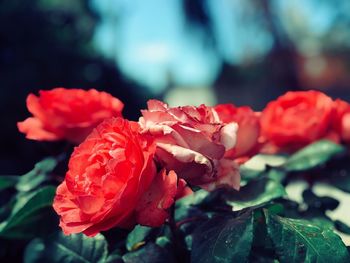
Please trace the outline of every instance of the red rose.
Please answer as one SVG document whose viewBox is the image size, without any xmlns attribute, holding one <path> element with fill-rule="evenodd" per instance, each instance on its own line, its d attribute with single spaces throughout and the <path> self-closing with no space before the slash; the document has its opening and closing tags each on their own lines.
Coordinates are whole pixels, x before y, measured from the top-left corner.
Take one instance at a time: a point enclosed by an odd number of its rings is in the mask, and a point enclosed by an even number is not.
<svg viewBox="0 0 350 263">
<path fill-rule="evenodd" d="M 232 172 L 222 173 L 221 167 L 225 152 L 235 147 L 237 124 L 233 122 L 227 123 L 222 122 L 213 108 L 202 105 L 198 107 L 191 106 L 170 108 L 162 102 L 155 100 L 148 101 L 148 110 L 142 110 L 142 116 L 139 121 L 143 130 L 143 133 L 152 135 L 155 138 L 157 145 L 156 157 L 161 166 L 169 170 L 174 170 L 177 175 L 193 185 L 212 190 L 214 186 L 228 185 L 235 188 L 239 188 L 239 175 L 234 165 L 224 167 L 232 167 Z M 226 179 L 222 177 L 231 177 Z"/>
<path fill-rule="evenodd" d="M 288 92 L 276 100 L 269 103 L 262 113 L 261 120 L 262 135 L 269 143 L 285 149 L 297 149 L 302 147 L 319 139 L 326 137 L 330 129 L 330 126 L 333 113 L 333 102 L 331 98 L 320 92 L 316 91 L 302 91 L 298 92 Z"/>
<path fill-rule="evenodd" d="M 163 170 L 158 176 L 153 161 L 155 146 L 151 137 L 139 135 L 139 125 L 134 122 L 129 122 L 121 118 L 113 118 L 104 121 L 75 149 L 69 162 L 69 169 L 63 183 L 58 187 L 54 201 L 53 207 L 60 217 L 60 225 L 65 234 L 82 232 L 91 237 L 101 231 L 107 230 L 115 226 L 124 227 L 139 223 L 151 226 L 160 226 L 168 216 L 167 210 L 173 203 L 178 191 L 183 191 L 185 186 L 177 187 L 177 175 L 171 171 L 168 176 Z"/>
<path fill-rule="evenodd" d="M 220 104 L 214 107 L 220 118 L 224 123 L 236 122 L 238 125 L 237 138 L 237 142 L 233 150 L 232 150 L 225 155 L 228 157 L 235 158 L 247 156 L 250 156 L 254 154 L 258 144 L 258 140 L 260 133 L 260 128 L 259 113 L 254 112 L 250 107 L 237 107 L 232 104 Z"/>
<path fill-rule="evenodd" d="M 340 137 L 343 142 L 349 143 L 350 141 L 350 104 L 342 100 L 338 99 L 334 102 L 335 114 L 333 125 L 335 130 Z"/>
<path fill-rule="evenodd" d="M 57 88 L 47 91 L 39 91 L 39 98 L 31 93 L 27 98 L 27 107 L 34 117 L 27 118 L 25 121 L 18 123 L 18 128 L 20 132 L 25 133 L 27 138 L 40 141 L 52 141 L 64 139 L 75 143 L 79 143 L 84 140 L 89 133 L 100 123 L 106 118 L 115 117 L 120 117 L 123 107 L 123 103 L 109 94 L 104 92 L 100 92 L 93 89 L 87 91 L 79 89 L 74 89 Z"/>
</svg>

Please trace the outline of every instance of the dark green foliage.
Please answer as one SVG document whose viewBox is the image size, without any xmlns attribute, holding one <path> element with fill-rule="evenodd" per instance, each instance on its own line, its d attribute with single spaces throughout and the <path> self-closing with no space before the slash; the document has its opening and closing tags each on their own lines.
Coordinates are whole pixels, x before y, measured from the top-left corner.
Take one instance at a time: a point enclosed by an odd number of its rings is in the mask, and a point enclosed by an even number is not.
<svg viewBox="0 0 350 263">
<path fill-rule="evenodd" d="M 63 233 L 59 232 L 43 240 L 35 239 L 28 245 L 25 254 L 26 263 L 50 262 L 61 263 L 102 263 L 106 262 L 108 256 L 107 243 L 104 237 L 100 234 L 93 237 L 88 237 L 82 234 L 77 234 L 66 236 Z"/>
<path fill-rule="evenodd" d="M 52 223 L 56 224 L 57 222 L 56 218 L 51 216 L 52 208 L 51 208 L 56 188 L 52 186 L 47 186 L 30 193 L 25 193 L 17 195 L 11 212 L 7 219 L 1 222 L 0 227 L 0 236 L 11 238 L 31 238 L 37 235 L 46 233 L 52 225 Z M 50 219 L 50 221 L 46 220 Z"/>
<path fill-rule="evenodd" d="M 58 218 L 51 207 L 57 184 L 55 170 L 60 159 L 48 158 L 37 164 L 33 170 L 22 176 L 7 176 L 0 179 L 0 193 L 10 193 L 11 198 L 2 201 L 0 209 L 0 258 L 2 263 L 6 257 L 16 258 L 15 248 L 21 252 L 16 256 L 29 263 L 46 262 L 104 262 L 111 263 L 134 262 L 195 262 L 267 262 L 271 263 L 286 262 L 348 262 L 349 258 L 347 248 L 334 231 L 336 229 L 343 233 L 350 233 L 350 229 L 346 222 L 332 221 L 325 212 L 338 208 L 339 201 L 329 196 L 319 196 L 314 193 L 311 186 L 302 193 L 303 203 L 298 203 L 287 199 L 284 186 L 296 176 L 300 178 L 306 177 L 322 166 L 322 171 L 347 178 L 349 173 L 339 174 L 339 170 L 332 170 L 333 160 L 338 164 L 334 167 L 340 167 L 339 162 L 347 162 L 347 157 L 332 159 L 342 151 L 328 142 L 320 142 L 317 147 L 332 149 L 324 157 L 317 159 L 306 157 L 310 148 L 301 155 L 303 161 L 308 160 L 308 164 L 295 165 L 295 161 L 302 151 L 290 158 L 278 158 L 279 165 L 273 164 L 273 157 L 264 157 L 266 165 L 256 173 L 248 173 L 239 192 L 228 188 L 218 189 L 210 193 L 200 189 L 193 194 L 177 201 L 175 207 L 174 220 L 169 220 L 162 227 L 152 228 L 138 225 L 131 230 L 114 228 L 92 238 L 82 234 L 65 236 L 58 227 Z M 325 176 L 321 173 L 316 178 L 324 181 Z M 254 167 L 246 167 L 245 173 Z"/>
<path fill-rule="evenodd" d="M 350 226 L 346 224 L 345 223 L 338 220 L 335 220 L 334 223 L 335 228 L 339 231 L 346 234 L 350 235 Z"/>
<path fill-rule="evenodd" d="M 57 165 L 57 163 L 58 159 L 54 158 L 46 158 L 36 164 L 33 170 L 24 175 L 20 176 L 17 184 L 16 185 L 16 189 L 19 191 L 27 192 L 32 190 L 34 189 L 44 182 L 50 179 L 49 175 L 54 169 Z"/>
<path fill-rule="evenodd" d="M 328 178 L 326 178 L 327 181 L 334 186 L 345 192 L 350 193 L 350 175 L 349 168 L 346 169 L 342 170 L 341 170 L 334 174 L 332 174 L 332 176 Z"/>
<path fill-rule="evenodd" d="M 165 262 L 170 263 L 174 263 L 176 262 L 174 256 L 167 250 L 153 243 L 149 243 L 140 249 L 133 252 L 130 252 L 124 255 L 122 258 L 125 263 L 134 263 L 138 262 L 143 263 L 161 263 Z"/>
<path fill-rule="evenodd" d="M 16 185 L 19 179 L 19 177 L 17 176 L 0 176 L 0 191 L 12 187 Z"/>
<path fill-rule="evenodd" d="M 246 262 L 249 255 L 253 238 L 253 218 L 251 210 L 237 217 L 229 216 L 221 216 L 215 217 L 202 224 L 193 234 L 193 239 L 191 257 L 192 263 L 221 262 Z"/>
<path fill-rule="evenodd" d="M 314 194 L 311 189 L 307 189 L 303 192 L 303 196 L 304 202 L 309 206 L 307 207 L 312 208 L 320 210 L 320 211 L 333 210 L 337 208 L 339 204 L 339 202 L 338 200 L 331 197 L 326 196 L 320 197 Z"/>
<path fill-rule="evenodd" d="M 57 217 L 53 214 L 52 204 L 56 189 L 56 187 L 52 185 L 43 186 L 43 183 L 49 181 L 51 172 L 53 171 L 57 164 L 57 158 L 47 158 L 36 164 L 33 170 L 26 174 L 21 176 L 11 176 L 12 184 L 7 180 L 0 181 L 0 190 L 2 186 L 14 187 L 17 192 L 8 203 L 1 208 L 0 212 L 1 216 L 0 231 L 0 236 L 8 238 L 16 238 L 27 239 L 46 234 L 51 232 L 57 228 Z"/>
<path fill-rule="evenodd" d="M 345 245 L 341 241 L 340 237 L 335 234 L 330 228 L 320 226 L 305 220 L 285 218 L 270 214 L 265 210 L 266 221 L 269 235 L 272 240 L 280 262 L 292 263 L 293 262 L 349 262 L 350 258 Z"/>
</svg>

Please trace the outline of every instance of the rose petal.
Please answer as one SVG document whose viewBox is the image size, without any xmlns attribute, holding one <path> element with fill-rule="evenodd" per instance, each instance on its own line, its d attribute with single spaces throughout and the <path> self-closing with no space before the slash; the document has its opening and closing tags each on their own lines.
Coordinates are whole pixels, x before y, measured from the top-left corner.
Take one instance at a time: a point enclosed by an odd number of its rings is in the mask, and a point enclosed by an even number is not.
<svg viewBox="0 0 350 263">
<path fill-rule="evenodd" d="M 222 122 L 218 114 L 214 108 L 201 105 L 199 107 L 191 106 L 170 107 L 165 103 L 154 100 L 148 101 L 148 110 L 142 110 L 143 117 L 139 119 L 143 134 L 149 134 L 153 136 L 157 145 L 156 156 L 156 160 L 160 167 L 175 171 L 177 176 L 185 180 L 190 184 L 198 186 L 213 182 L 217 179 L 216 164 L 224 157 L 227 150 L 231 150 L 235 146 L 236 140 L 237 124 L 233 121 L 226 123 Z"/>
<path fill-rule="evenodd" d="M 45 119 L 45 112 L 42 108 L 39 101 L 39 97 L 38 97 L 33 94 L 29 94 L 27 97 L 26 102 L 27 107 L 29 112 L 33 114 L 34 117 L 36 117 L 41 120 Z"/>
<path fill-rule="evenodd" d="M 136 221 L 140 224 L 148 226 L 155 227 L 162 225 L 169 215 L 168 209 L 171 207 L 174 202 L 175 197 L 177 193 L 177 177 L 175 171 L 170 171 L 168 175 L 167 175 L 165 170 L 163 169 L 156 177 L 150 187 L 141 198 L 136 208 Z"/>
<path fill-rule="evenodd" d="M 188 148 L 192 150 L 208 157 L 209 158 L 218 159 L 222 158 L 225 152 L 225 147 L 221 144 L 214 142 L 213 138 L 212 138 L 201 131 L 184 125 L 173 125 L 173 129 L 177 131 L 186 142 Z M 181 146 L 183 145 L 178 145 Z"/>
<path fill-rule="evenodd" d="M 341 131 L 342 139 L 347 142 L 350 142 L 350 113 L 347 113 L 343 115 L 342 122 L 341 121 L 342 126 Z"/>
<path fill-rule="evenodd" d="M 73 195 L 69 192 L 65 182 L 64 182 L 60 185 L 59 185 L 56 191 L 56 195 L 54 200 L 53 207 L 60 216 L 60 226 L 65 234 L 79 233 L 85 230 L 90 227 L 94 223 L 87 221 L 84 215 L 77 206 L 74 201 Z"/>
<path fill-rule="evenodd" d="M 17 122 L 17 126 L 20 132 L 26 134 L 26 138 L 36 140 L 40 140 L 53 141 L 61 139 L 62 137 L 57 133 L 50 132 L 42 127 L 42 122 L 38 119 L 33 117 L 29 117 L 31 118 L 28 118 L 22 122 Z"/>
<path fill-rule="evenodd" d="M 203 155 L 199 153 L 192 150 L 188 149 L 175 145 L 168 144 L 162 143 L 158 143 L 157 146 L 171 154 L 171 155 L 181 162 L 189 163 L 192 162 L 205 165 L 211 168 L 211 164 L 209 160 Z"/>
<path fill-rule="evenodd" d="M 220 131 L 220 141 L 225 147 L 226 151 L 230 150 L 231 149 L 235 146 L 236 142 L 236 138 L 238 127 L 237 123 L 233 122 L 231 122 L 223 127 Z"/>
<path fill-rule="evenodd" d="M 177 191 L 175 199 L 177 200 L 187 196 L 193 194 L 193 192 L 191 188 L 187 186 L 187 185 L 186 181 L 180 178 L 178 181 Z"/>
<path fill-rule="evenodd" d="M 212 191 L 218 188 L 224 187 L 228 187 L 233 188 L 237 190 L 239 190 L 240 186 L 240 177 L 239 168 L 237 164 L 232 160 L 226 159 L 222 159 L 217 166 L 218 167 L 217 176 L 216 180 L 206 184 L 201 185 L 199 186 L 208 191 Z"/>
</svg>

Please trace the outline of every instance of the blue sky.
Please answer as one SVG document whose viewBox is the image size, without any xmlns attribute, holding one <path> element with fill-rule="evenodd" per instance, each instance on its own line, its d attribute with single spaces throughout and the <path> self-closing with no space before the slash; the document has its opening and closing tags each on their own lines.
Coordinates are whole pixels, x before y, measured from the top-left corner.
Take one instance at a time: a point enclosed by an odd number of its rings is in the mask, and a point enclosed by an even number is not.
<svg viewBox="0 0 350 263">
<path fill-rule="evenodd" d="M 179 0 L 94 0 L 94 7 L 102 16 L 102 22 L 98 25 L 94 41 L 97 48 L 109 58 L 115 60 L 123 72 L 129 77 L 147 85 L 156 93 L 160 92 L 167 84 L 167 77 L 170 72 L 177 85 L 196 86 L 211 85 L 220 70 L 220 60 L 201 40 L 193 31 L 186 29 Z M 261 29 L 260 22 L 243 24 L 240 15 L 244 15 L 249 10 L 248 1 L 238 0 L 210 0 L 209 4 L 214 20 L 214 27 L 218 39 L 220 54 L 229 63 L 238 64 L 245 60 L 262 56 L 272 47 L 272 37 L 265 31 Z M 294 8 L 294 17 L 282 16 L 282 22 L 292 35 L 299 18 L 303 26 L 307 26 L 315 34 L 321 34 L 329 28 L 332 13 L 328 6 L 324 6 L 315 0 L 295 0 L 291 1 L 281 0 L 275 0 L 277 13 L 284 14 Z"/>
<path fill-rule="evenodd" d="M 132 3 L 125 1 L 116 1 L 98 0 L 98 5 L 104 7 L 110 2 L 115 2 L 109 8 L 115 8 L 114 14 L 117 15 L 118 11 L 123 12 L 122 17 L 118 24 L 108 19 L 104 21 L 99 25 L 95 40 L 99 48 L 109 57 L 113 57 L 117 62 L 122 70 L 129 76 L 146 84 L 151 87 L 154 92 L 159 92 L 166 84 L 169 71 L 177 83 L 181 85 L 202 85 L 210 83 L 215 79 L 220 65 L 218 59 L 205 48 L 200 41 L 189 32 L 185 30 L 184 23 L 181 16 L 180 1 L 174 0 L 148 0 L 146 5 L 142 0 L 131 1 Z"/>
</svg>

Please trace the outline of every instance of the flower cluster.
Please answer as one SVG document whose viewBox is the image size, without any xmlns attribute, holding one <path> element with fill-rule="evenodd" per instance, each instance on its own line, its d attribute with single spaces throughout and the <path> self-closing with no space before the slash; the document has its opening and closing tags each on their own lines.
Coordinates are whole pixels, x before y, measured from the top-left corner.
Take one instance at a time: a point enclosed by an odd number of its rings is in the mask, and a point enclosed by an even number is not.
<svg viewBox="0 0 350 263">
<path fill-rule="evenodd" d="M 319 139 L 327 138 L 338 143 L 350 143 L 350 104 L 340 100 L 334 100 L 318 91 L 289 92 L 268 104 L 262 112 L 254 112 L 249 106 L 237 107 L 232 104 L 223 104 L 212 107 L 201 105 L 197 107 L 192 106 L 172 107 L 158 100 L 149 100 L 147 109 L 141 111 L 141 116 L 138 122 L 126 120 L 122 116 L 123 103 L 103 91 L 57 88 L 49 91 L 41 91 L 39 97 L 30 94 L 27 99 L 27 106 L 33 116 L 18 124 L 19 131 L 26 134 L 27 138 L 42 141 L 66 140 L 78 144 L 70 158 L 68 169 L 64 181 L 58 186 L 53 206 L 60 218 L 60 226 L 66 234 L 84 232 L 88 237 L 116 226 L 129 227 L 138 224 L 155 227 L 162 225 L 168 219 L 170 209 L 176 200 L 192 193 L 191 187 L 199 187 L 209 191 L 222 187 L 227 187 L 239 190 L 240 184 L 239 165 L 258 153 L 292 152 Z"/>
<path fill-rule="evenodd" d="M 188 185 L 201 187 L 208 190 L 213 190 L 219 187 L 239 188 L 240 178 L 237 165 L 234 160 L 241 147 L 236 141 L 238 125 L 237 120 L 232 119 L 224 113 L 219 114 L 214 108 L 202 105 L 198 107 L 189 106 L 172 108 L 162 102 L 154 100 L 149 101 L 147 110 L 143 110 L 139 122 L 129 121 L 121 117 L 122 104 L 119 100 L 104 92 L 57 88 L 50 91 L 41 91 L 39 96 L 29 95 L 27 101 L 28 110 L 35 116 L 17 124 L 18 128 L 30 139 L 50 141 L 64 139 L 78 144 L 70 158 L 68 170 L 64 180 L 57 190 L 53 207 L 60 216 L 60 225 L 66 234 L 82 232 L 91 236 L 115 226 L 125 227 L 132 226 L 137 223 L 149 226 L 161 226 L 168 217 L 169 209 L 177 198 L 193 193 Z"/>
</svg>

